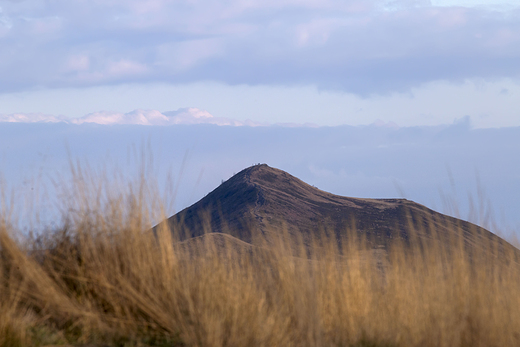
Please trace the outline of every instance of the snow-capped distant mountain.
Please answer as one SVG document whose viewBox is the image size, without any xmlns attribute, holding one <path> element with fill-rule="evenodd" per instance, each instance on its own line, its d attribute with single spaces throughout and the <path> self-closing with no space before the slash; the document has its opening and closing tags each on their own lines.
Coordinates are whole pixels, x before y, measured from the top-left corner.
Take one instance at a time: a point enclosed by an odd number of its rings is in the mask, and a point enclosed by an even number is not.
<svg viewBox="0 0 520 347">
<path fill-rule="evenodd" d="M 39 113 L 16 113 L 12 114 L 4 115 L 6 114 L 0 114 L 0 122 L 17 123 L 48 123 L 67 122 L 67 118 L 60 116 L 56 116 Z"/>
<path fill-rule="evenodd" d="M 159 125 L 202 124 L 212 124 L 222 126 L 266 126 L 270 124 L 262 123 L 249 120 L 243 121 L 222 117 L 215 117 L 207 111 L 192 107 L 188 108 L 181 108 L 175 111 L 161 112 L 154 110 L 147 110 L 139 109 L 126 113 L 107 111 L 102 111 L 89 114 L 79 118 L 69 118 L 62 116 L 58 116 L 35 113 L 25 114 L 21 113 L 5 115 L 0 115 L 0 122 L 35 123 L 50 123 L 63 122 L 73 124 L 78 124 L 91 123 L 107 125 Z"/>
</svg>

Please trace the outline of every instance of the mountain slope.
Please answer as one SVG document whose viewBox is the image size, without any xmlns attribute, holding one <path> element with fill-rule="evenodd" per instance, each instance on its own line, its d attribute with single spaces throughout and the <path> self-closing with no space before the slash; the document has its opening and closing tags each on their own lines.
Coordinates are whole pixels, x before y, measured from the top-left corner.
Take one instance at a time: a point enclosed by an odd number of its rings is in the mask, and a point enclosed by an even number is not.
<svg viewBox="0 0 520 347">
<path fill-rule="evenodd" d="M 198 202 L 168 219 L 171 227 L 183 234 L 183 239 L 200 236 L 206 232 L 227 232 L 245 242 L 251 242 L 253 230 L 264 233 L 276 232 L 284 228 L 292 235 L 301 235 L 306 243 L 311 234 L 325 230 L 332 232 L 337 236 L 346 236 L 347 230 L 354 230 L 360 235 L 366 236 L 374 246 L 386 246 L 390 240 L 397 238 L 409 241 L 411 230 L 415 230 L 414 235 L 429 239 L 436 235 L 441 239 L 447 241 L 452 237 L 456 237 L 458 232 L 462 232 L 465 244 L 475 246 L 494 241 L 508 244 L 490 232 L 471 223 L 436 212 L 424 206 L 405 199 L 367 199 L 338 196 L 318 189 L 281 170 L 263 164 L 246 168 L 222 184 Z"/>
</svg>

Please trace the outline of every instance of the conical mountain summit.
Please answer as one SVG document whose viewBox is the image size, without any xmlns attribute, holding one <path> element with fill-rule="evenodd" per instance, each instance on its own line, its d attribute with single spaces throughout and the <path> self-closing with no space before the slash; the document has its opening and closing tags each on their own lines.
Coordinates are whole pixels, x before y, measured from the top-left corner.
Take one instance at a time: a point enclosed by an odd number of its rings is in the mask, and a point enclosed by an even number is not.
<svg viewBox="0 0 520 347">
<path fill-rule="evenodd" d="M 491 241 L 506 242 L 485 229 L 468 222 L 436 212 L 412 201 L 404 199 L 368 199 L 339 196 L 320 190 L 281 170 L 262 164 L 244 169 L 223 183 L 198 202 L 169 218 L 168 222 L 173 230 L 179 231 L 183 239 L 200 236 L 209 232 L 228 233 L 245 242 L 251 242 L 253 232 L 270 233 L 284 228 L 292 235 L 298 235 L 308 241 L 310 234 L 326 231 L 340 237 L 350 231 L 366 237 L 375 246 L 386 246 L 392 239 L 399 238 L 408 240 L 411 230 L 420 237 L 431 238 L 433 233 L 445 240 L 457 237 L 456 233 L 462 233 L 466 245 L 476 245 Z"/>
</svg>

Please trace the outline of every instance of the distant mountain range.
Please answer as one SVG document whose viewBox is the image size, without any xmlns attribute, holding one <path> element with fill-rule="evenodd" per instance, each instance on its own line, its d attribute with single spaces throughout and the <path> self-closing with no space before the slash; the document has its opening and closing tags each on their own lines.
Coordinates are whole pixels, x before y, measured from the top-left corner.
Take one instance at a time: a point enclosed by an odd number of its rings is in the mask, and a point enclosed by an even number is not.
<svg viewBox="0 0 520 347">
<path fill-rule="evenodd" d="M 0 123 L 65 123 L 78 125 L 83 124 L 120 125 L 136 125 L 159 126 L 184 125 L 206 124 L 224 126 L 269 126 L 269 123 L 250 120 L 240 120 L 224 117 L 216 117 L 206 111 L 193 107 L 189 107 L 171 111 L 162 112 L 155 110 L 149 110 L 137 109 L 127 113 L 108 111 L 102 111 L 91 113 L 79 118 L 71 118 L 60 115 L 59 116 L 40 113 L 28 113 L 0 114 Z M 316 124 L 307 123 L 303 124 L 293 123 L 278 123 L 273 126 L 292 127 L 317 127 Z M 389 126 L 385 122 L 375 122 L 374 126 Z M 390 126 L 396 126 L 392 122 Z"/>
<path fill-rule="evenodd" d="M 358 236 L 365 236 L 373 248 L 387 247 L 391 240 L 398 238 L 406 242 L 411 241 L 412 230 L 421 240 L 429 240 L 435 238 L 446 241 L 457 238 L 458 234 L 462 235 L 465 245 L 471 248 L 489 245 L 491 241 L 508 248 L 513 247 L 491 232 L 474 224 L 436 212 L 424 206 L 405 199 L 374 199 L 354 198 L 335 195 L 316 188 L 281 170 L 262 164 L 244 169 L 226 181 L 198 202 L 169 218 L 168 222 L 173 230 L 179 232 L 183 240 L 202 236 L 206 233 L 225 233 L 248 243 L 252 241 L 254 231 L 264 234 L 278 232 L 284 228 L 290 235 L 300 236 L 306 244 L 314 232 L 317 236 L 320 231 L 326 231 L 338 238 L 346 237 L 348 230 L 356 232 Z"/>
</svg>

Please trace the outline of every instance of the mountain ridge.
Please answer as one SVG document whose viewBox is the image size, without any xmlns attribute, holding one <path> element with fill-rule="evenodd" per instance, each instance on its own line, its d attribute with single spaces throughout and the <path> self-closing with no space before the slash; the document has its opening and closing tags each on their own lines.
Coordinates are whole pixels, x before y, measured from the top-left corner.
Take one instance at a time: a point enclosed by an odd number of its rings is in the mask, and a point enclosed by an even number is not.
<svg viewBox="0 0 520 347">
<path fill-rule="evenodd" d="M 325 231 L 333 234 L 339 239 L 346 236 L 349 231 L 355 231 L 357 235 L 368 239 L 373 247 L 385 247 L 393 240 L 398 238 L 409 242 L 412 232 L 424 239 L 431 239 L 437 234 L 444 240 L 457 237 L 456 232 L 461 231 L 465 244 L 476 246 L 493 241 L 506 242 L 486 229 L 466 221 L 442 214 L 407 199 L 374 199 L 346 197 L 323 191 L 306 183 L 284 171 L 261 164 L 244 169 L 223 183 L 193 205 L 168 218 L 170 228 L 182 235 L 181 239 L 189 239 L 213 232 L 227 233 L 250 244 L 256 231 L 264 235 L 285 230 L 291 235 L 302 238 L 307 244 L 311 237 Z"/>
</svg>

